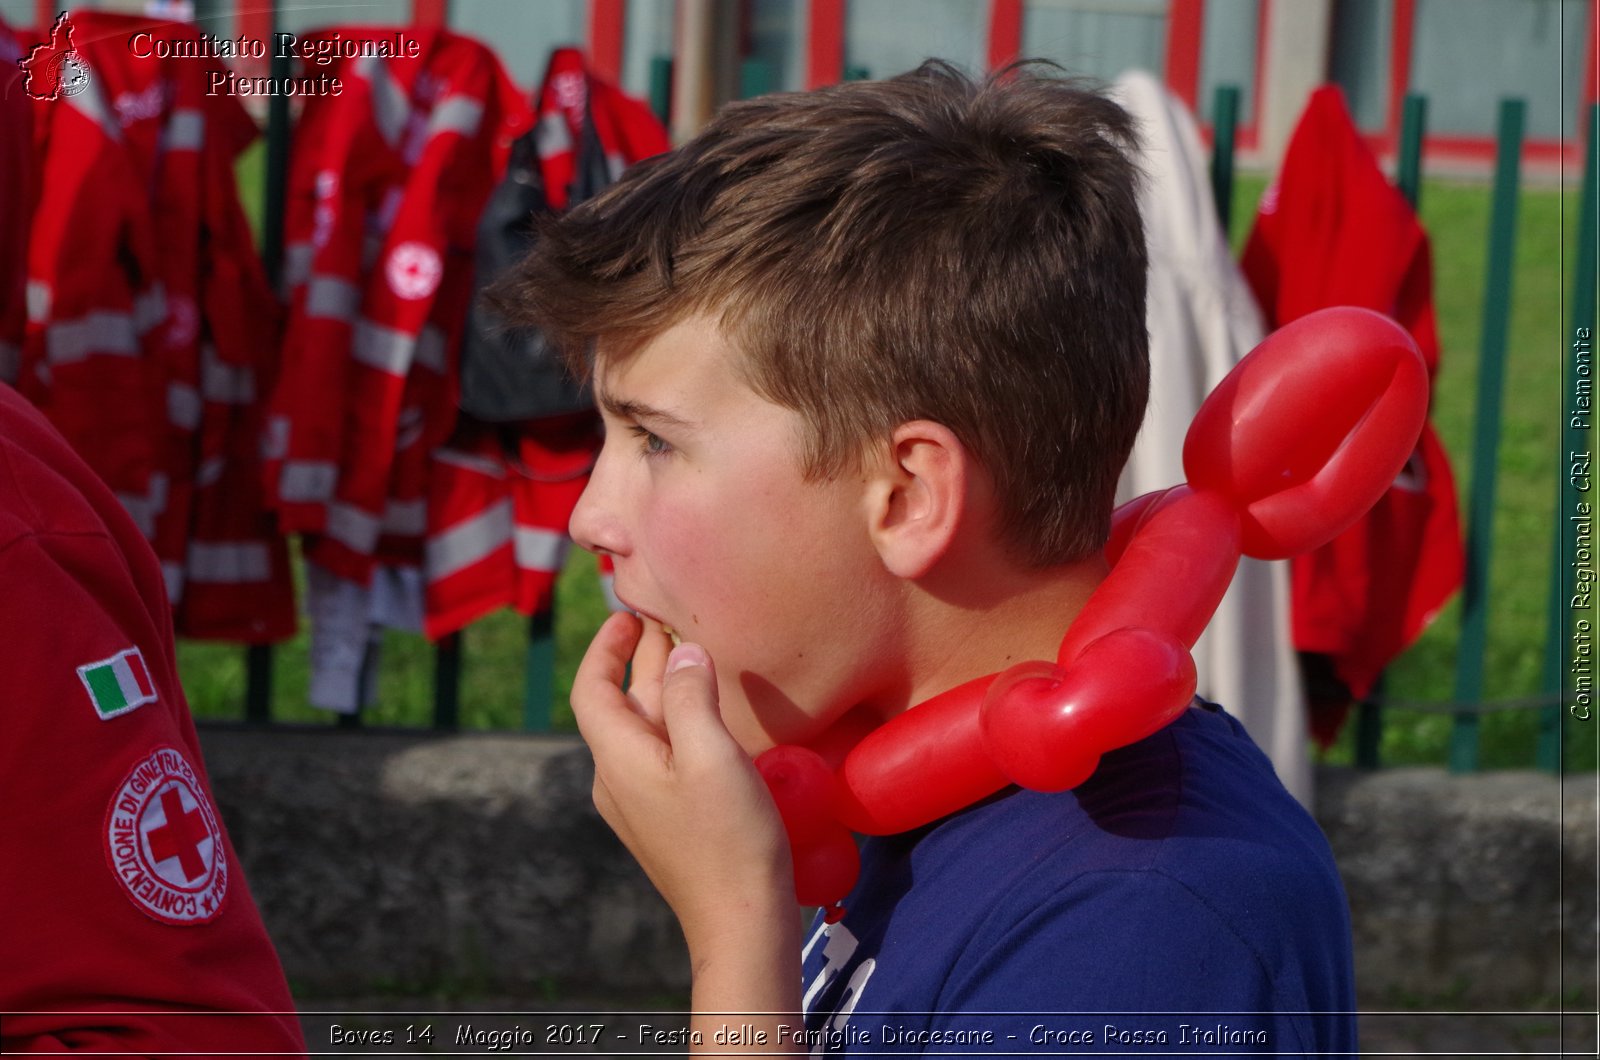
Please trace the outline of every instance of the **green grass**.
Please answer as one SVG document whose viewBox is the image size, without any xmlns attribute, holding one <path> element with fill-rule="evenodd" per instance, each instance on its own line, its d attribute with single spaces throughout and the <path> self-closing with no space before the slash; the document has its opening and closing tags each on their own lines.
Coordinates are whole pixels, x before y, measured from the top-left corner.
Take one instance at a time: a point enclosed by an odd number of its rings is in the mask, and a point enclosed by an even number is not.
<svg viewBox="0 0 1600 1060">
<path fill-rule="evenodd" d="M 459 725 L 470 730 L 522 730 L 528 627 L 526 618 L 504 609 L 470 626 L 463 634 Z M 575 549 L 556 585 L 557 622 L 552 727 L 556 731 L 575 731 L 569 701 L 573 676 L 589 638 L 608 612 L 599 587 L 594 556 Z M 421 634 L 385 631 L 378 674 L 376 702 L 361 714 L 365 725 L 414 727 L 432 725 L 435 650 Z M 246 682 L 244 650 L 235 645 L 184 641 L 178 645 L 178 666 L 195 716 L 220 719 L 242 719 Z M 335 717 L 306 703 L 309 674 L 309 632 L 303 625 L 298 635 L 274 650 L 272 712 L 273 721 L 302 724 L 331 724 Z"/>
<path fill-rule="evenodd" d="M 1527 188 L 1520 194 L 1511 326 L 1506 367 L 1489 593 L 1491 608 L 1488 649 L 1483 660 L 1486 696 L 1494 702 L 1530 697 L 1539 692 L 1546 634 L 1553 516 L 1559 477 L 1559 369 L 1571 280 L 1561 270 L 1563 248 L 1575 247 L 1576 192 L 1568 192 L 1565 216 L 1557 189 Z M 1463 507 L 1474 476 L 1471 461 L 1491 192 L 1487 184 L 1427 181 L 1421 196 L 1421 214 L 1433 242 L 1436 303 L 1443 351 L 1432 416 L 1455 471 Z M 465 631 L 460 725 L 469 729 L 520 729 L 521 724 L 527 620 L 502 612 Z M 592 558 L 576 550 L 558 584 L 554 726 L 559 732 L 573 729 L 567 700 L 577 660 L 605 613 Z M 422 726 L 432 723 L 433 650 L 422 637 L 390 632 L 385 639 L 377 705 L 363 715 L 367 724 Z M 1454 685 L 1461 606 L 1455 599 L 1389 672 L 1387 694 L 1398 701 L 1449 703 Z M 183 678 L 197 717 L 241 718 L 245 682 L 242 650 L 234 646 L 186 643 L 178 651 Z M 1447 755 L 1451 718 L 1421 711 L 1387 711 L 1381 755 L 1386 764 L 1444 763 Z M 1482 721 L 1482 763 L 1485 768 L 1527 768 L 1534 762 L 1535 711 L 1512 710 L 1488 714 Z M 303 632 L 276 652 L 273 709 L 275 721 L 327 723 L 330 716 L 307 705 L 307 633 Z M 1265 182 L 1260 176 L 1240 174 L 1235 188 L 1234 227 L 1236 240 L 1246 231 Z M 1576 769 L 1596 768 L 1594 728 L 1568 727 L 1569 763 Z M 1331 762 L 1350 763 L 1353 725 L 1326 757 Z M 254 155 L 246 179 L 255 181 L 260 155 Z"/>
</svg>

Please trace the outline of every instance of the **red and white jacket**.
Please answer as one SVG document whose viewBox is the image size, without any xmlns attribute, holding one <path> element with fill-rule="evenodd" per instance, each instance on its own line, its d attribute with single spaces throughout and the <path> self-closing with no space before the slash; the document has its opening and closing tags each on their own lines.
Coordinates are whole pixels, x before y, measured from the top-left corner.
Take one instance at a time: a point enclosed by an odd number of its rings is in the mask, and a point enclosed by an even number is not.
<svg viewBox="0 0 1600 1060">
<path fill-rule="evenodd" d="M 425 567 L 425 632 L 437 639 L 502 606 L 510 605 L 526 616 L 548 609 L 570 542 L 565 530 L 600 447 L 598 415 L 590 411 L 538 420 L 500 430 L 466 422 L 451 443 L 434 453 Z M 577 48 L 561 48 L 552 53 L 545 78 L 535 97 L 538 155 L 547 200 L 556 211 L 567 207 L 578 167 L 597 161 L 580 157 L 585 123 L 590 118 L 607 177 L 613 180 L 630 164 L 670 148 L 669 136 L 648 107 L 590 72 Z"/>
<path fill-rule="evenodd" d="M 150 160 L 159 146 L 159 123 L 132 119 L 146 98 L 141 90 L 122 97 L 116 74 L 129 50 L 102 28 L 100 12 L 87 12 L 74 21 L 72 43 L 86 61 L 97 54 L 113 65 L 95 73 L 81 89 L 35 106 L 39 193 L 29 232 L 27 322 L 18 385 L 47 415 L 122 501 L 147 537 L 155 537 L 155 519 L 166 492 L 162 464 L 166 431 L 163 324 L 166 314 L 157 236 L 148 193 Z M 158 84 L 158 70 L 142 65 L 138 72 L 148 86 Z"/>
<path fill-rule="evenodd" d="M 1432 373 L 1437 371 L 1440 353 L 1433 306 L 1429 241 L 1413 210 L 1386 178 L 1357 132 L 1338 89 L 1329 85 L 1314 92 L 1291 138 L 1280 175 L 1265 194 L 1241 264 L 1273 328 L 1318 308 L 1353 304 L 1389 314 L 1412 333 Z M 1432 425 L 1427 423 L 1411 461 L 1370 514 L 1322 549 L 1292 560 L 1293 626 L 1297 649 L 1331 656 L 1337 675 L 1356 697 L 1364 696 L 1387 664 L 1412 642 L 1462 582 L 1463 552 L 1452 471 Z M 1331 740 L 1340 718 L 1313 718 L 1320 739 Z"/>
<path fill-rule="evenodd" d="M 581 412 L 544 420 L 520 433 L 514 459 L 507 458 L 504 440 L 494 427 L 472 426 L 434 453 L 429 515 L 432 527 L 425 551 L 425 633 L 436 640 L 501 607 L 510 605 L 526 616 L 545 611 L 552 606 L 554 585 L 571 546 L 566 524 L 588 480 L 598 448 L 597 424 L 593 413 Z"/>
<path fill-rule="evenodd" d="M 160 567 L 142 533 L 105 485 L 42 416 L 10 388 L 0 384 L 0 622 L 8 657 L 0 769 L 0 905 L 6 912 L 0 948 L 0 1052 L 95 1051 L 120 1055 L 303 1055 L 305 1050 L 285 980 L 216 807 L 175 665 L 172 627 Z"/>
<path fill-rule="evenodd" d="M 29 250 L 29 325 L 19 383 L 120 496 L 160 556 L 182 634 L 261 643 L 291 635 L 295 623 L 287 547 L 266 513 L 259 493 L 257 375 L 270 376 L 278 308 L 260 273 L 234 185 L 233 164 L 257 130 L 234 97 L 206 94 L 206 74 L 221 67 L 214 60 L 139 58 L 127 43 L 134 33 L 147 30 L 157 40 L 194 41 L 199 36 L 192 26 L 87 10 L 71 17 L 73 47 L 90 73 L 83 90 L 37 104 L 43 167 Z"/>
<path fill-rule="evenodd" d="M 476 222 L 516 133 L 527 126 L 527 110 L 492 51 L 477 42 L 442 29 L 418 30 L 418 58 L 350 58 L 318 70 L 341 78 L 343 94 L 309 97 L 292 149 L 288 227 L 290 318 L 268 432 L 268 487 L 286 528 L 312 534 L 306 555 L 340 577 L 365 584 L 377 559 L 418 564 L 426 525 L 428 454 L 450 434 L 456 414 L 456 351 L 471 292 Z M 364 30 L 328 30 L 351 40 Z"/>
</svg>

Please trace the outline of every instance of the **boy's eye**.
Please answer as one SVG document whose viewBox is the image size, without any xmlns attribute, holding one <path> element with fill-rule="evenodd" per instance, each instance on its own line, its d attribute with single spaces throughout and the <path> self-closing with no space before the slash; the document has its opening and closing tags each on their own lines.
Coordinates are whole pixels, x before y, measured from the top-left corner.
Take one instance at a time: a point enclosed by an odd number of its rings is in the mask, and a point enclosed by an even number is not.
<svg viewBox="0 0 1600 1060">
<path fill-rule="evenodd" d="M 661 456 L 671 452 L 671 445 L 657 435 L 642 426 L 636 424 L 630 426 L 630 430 L 640 441 L 640 448 L 643 455 L 648 456 Z"/>
</svg>

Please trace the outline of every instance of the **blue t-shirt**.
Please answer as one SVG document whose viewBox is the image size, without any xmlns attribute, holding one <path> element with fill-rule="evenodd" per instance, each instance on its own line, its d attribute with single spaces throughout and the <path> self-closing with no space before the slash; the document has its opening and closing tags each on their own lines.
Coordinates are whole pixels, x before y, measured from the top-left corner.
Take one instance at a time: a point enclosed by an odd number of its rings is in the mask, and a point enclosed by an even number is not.
<svg viewBox="0 0 1600 1060">
<path fill-rule="evenodd" d="M 914 832 L 864 841 L 862 874 L 837 925 L 817 924 L 806 944 L 803 969 L 805 1045 L 835 1052 L 1191 1053 L 1205 1055 L 1356 1053 L 1352 949 L 1348 906 L 1327 841 L 1311 817 L 1284 789 L 1267 760 L 1236 721 L 1216 706 L 1201 703 L 1156 735 L 1105 756 L 1092 779 L 1070 793 L 1044 794 L 1014 788 Z"/>
</svg>

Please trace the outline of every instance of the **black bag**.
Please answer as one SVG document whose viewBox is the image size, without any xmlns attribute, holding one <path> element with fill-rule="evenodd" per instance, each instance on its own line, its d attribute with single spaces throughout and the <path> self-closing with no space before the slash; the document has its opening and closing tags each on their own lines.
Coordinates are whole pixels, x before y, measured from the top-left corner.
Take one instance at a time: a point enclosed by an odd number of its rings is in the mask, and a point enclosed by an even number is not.
<svg viewBox="0 0 1600 1060">
<path fill-rule="evenodd" d="M 486 423 L 507 423 L 558 415 L 594 408 L 589 386 L 574 378 L 544 335 L 536 328 L 510 326 L 489 306 L 482 292 L 526 255 L 536 239 L 535 219 L 550 212 L 539 165 L 535 127 L 512 144 L 507 174 L 491 193 L 478 225 L 475 267 L 475 292 L 464 332 L 461 357 L 459 406 L 470 417 Z M 604 152 L 588 118 L 578 144 L 574 182 L 567 200 L 573 205 L 599 192 L 610 182 Z"/>
</svg>

